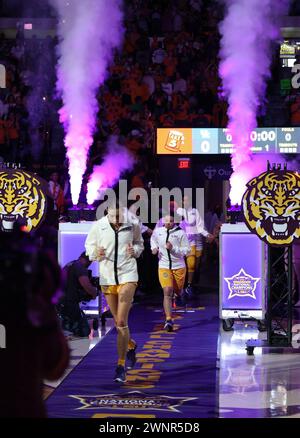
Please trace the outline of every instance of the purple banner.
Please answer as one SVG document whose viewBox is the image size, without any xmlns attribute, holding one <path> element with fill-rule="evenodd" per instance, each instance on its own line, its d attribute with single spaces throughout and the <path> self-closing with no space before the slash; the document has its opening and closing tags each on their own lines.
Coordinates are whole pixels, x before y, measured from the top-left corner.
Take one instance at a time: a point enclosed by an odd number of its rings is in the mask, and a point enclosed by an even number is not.
<svg viewBox="0 0 300 438">
<path fill-rule="evenodd" d="M 239 233 L 225 233 L 221 234 L 222 244 L 222 257 L 221 261 L 222 265 L 221 273 L 222 291 L 222 309 L 233 310 L 261 310 L 263 303 L 262 294 L 265 292 L 262 290 L 264 286 L 263 259 L 262 243 L 256 235 Z"/>
</svg>

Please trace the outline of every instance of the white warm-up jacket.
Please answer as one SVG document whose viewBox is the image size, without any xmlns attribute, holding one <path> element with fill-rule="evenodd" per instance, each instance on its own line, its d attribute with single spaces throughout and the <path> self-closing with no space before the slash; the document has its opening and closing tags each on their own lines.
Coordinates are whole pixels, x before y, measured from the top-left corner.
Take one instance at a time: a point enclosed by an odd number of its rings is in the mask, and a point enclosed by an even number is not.
<svg viewBox="0 0 300 438">
<path fill-rule="evenodd" d="M 114 230 L 106 216 L 95 222 L 88 234 L 85 244 L 86 253 L 92 261 L 97 260 L 100 262 L 99 272 L 101 285 L 116 285 L 131 282 L 138 282 L 137 264 L 136 260 L 140 255 L 144 248 L 143 239 L 141 235 L 140 225 L 128 222 L 121 225 L 118 231 Z M 129 256 L 127 253 L 128 244 L 132 244 L 134 251 L 134 257 Z M 102 246 L 105 251 L 105 257 L 101 261 L 97 253 Z"/>
<path fill-rule="evenodd" d="M 171 230 L 167 230 L 164 226 L 155 228 L 152 234 L 151 239 L 151 250 L 158 248 L 159 268 L 174 269 L 185 268 L 185 257 L 190 251 L 190 245 L 186 234 L 180 227 L 175 225 Z M 172 250 L 166 250 L 166 242 L 168 241 L 173 245 Z"/>
<path fill-rule="evenodd" d="M 187 209 L 183 208 L 177 208 L 177 214 L 183 217 L 183 219 L 180 223 L 181 228 L 186 232 L 189 241 L 191 245 L 195 245 L 197 241 L 197 236 L 201 235 L 205 237 L 209 236 L 209 232 L 205 229 L 204 222 L 201 217 L 198 210 L 191 207 Z"/>
</svg>

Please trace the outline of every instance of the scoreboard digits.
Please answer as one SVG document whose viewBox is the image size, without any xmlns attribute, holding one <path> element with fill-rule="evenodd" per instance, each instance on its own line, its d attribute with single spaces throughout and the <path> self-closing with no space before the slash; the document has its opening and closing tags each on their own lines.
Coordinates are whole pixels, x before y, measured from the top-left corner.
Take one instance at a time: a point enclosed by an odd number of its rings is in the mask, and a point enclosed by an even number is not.
<svg viewBox="0 0 300 438">
<path fill-rule="evenodd" d="M 235 147 L 232 136 L 228 128 L 157 128 L 157 153 L 160 154 L 217 154 L 232 154 Z M 275 153 L 296 154 L 300 152 L 300 127 L 289 127 L 287 128 L 257 128 L 251 132 L 249 140 L 253 143 L 252 150 L 253 154 Z M 170 138 L 176 131 L 177 139 L 180 135 L 180 147 L 170 147 Z"/>
<path fill-rule="evenodd" d="M 219 129 L 219 153 L 224 154 L 230 154 L 232 153 L 234 148 L 234 144 L 232 142 L 232 136 L 229 130 L 227 129 Z"/>
<path fill-rule="evenodd" d="M 299 128 L 293 128 L 289 127 L 291 128 L 277 128 L 277 148 L 279 153 L 298 153 L 299 149 L 299 145 L 300 135 Z"/>
<path fill-rule="evenodd" d="M 197 128 L 192 130 L 193 153 L 198 154 L 219 154 L 218 143 L 218 128 Z"/>
<path fill-rule="evenodd" d="M 252 152 L 256 154 L 259 153 L 266 153 L 270 152 L 275 153 L 276 149 L 276 130 L 274 129 L 258 128 L 250 133 L 250 139 L 253 143 Z M 220 138 L 219 147 L 219 153 L 224 154 L 233 153 L 235 145 L 232 142 L 232 136 L 228 129 L 220 129 L 219 140 Z"/>
<path fill-rule="evenodd" d="M 250 135 L 250 139 L 253 141 L 253 145 L 252 149 L 253 153 L 269 153 L 267 152 L 275 153 L 276 149 L 276 130 L 272 129 L 273 128 L 268 129 L 264 128 L 257 128 L 256 130 L 252 131 Z"/>
</svg>

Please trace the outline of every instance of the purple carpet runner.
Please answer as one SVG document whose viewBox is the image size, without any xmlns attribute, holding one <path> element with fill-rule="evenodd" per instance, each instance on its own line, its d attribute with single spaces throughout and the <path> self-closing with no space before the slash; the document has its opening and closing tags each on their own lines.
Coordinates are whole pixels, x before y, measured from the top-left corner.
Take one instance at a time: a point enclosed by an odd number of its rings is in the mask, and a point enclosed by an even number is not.
<svg viewBox="0 0 300 438">
<path fill-rule="evenodd" d="M 210 418 L 218 416 L 218 405 L 216 387 L 216 379 L 217 341 L 219 324 L 216 305 L 188 308 L 186 312 L 181 311 L 176 314 L 174 331 L 169 333 L 163 330 L 163 315 L 159 306 L 153 307 L 142 305 L 135 305 L 131 312 L 130 323 L 131 333 L 138 345 L 137 362 L 134 369 L 127 372 L 127 383 L 123 385 L 117 384 L 113 380 L 116 363 L 116 333 L 115 328 L 84 358 L 47 400 L 48 417 L 53 418 L 104 418 L 111 417 L 170 418 Z M 209 302 L 213 301 L 210 295 Z"/>
</svg>

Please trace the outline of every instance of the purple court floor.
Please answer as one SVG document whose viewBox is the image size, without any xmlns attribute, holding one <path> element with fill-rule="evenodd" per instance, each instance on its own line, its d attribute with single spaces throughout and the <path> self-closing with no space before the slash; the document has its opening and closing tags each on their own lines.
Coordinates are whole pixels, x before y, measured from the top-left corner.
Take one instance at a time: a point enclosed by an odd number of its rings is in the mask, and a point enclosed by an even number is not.
<svg viewBox="0 0 300 438">
<path fill-rule="evenodd" d="M 114 416 L 133 416 L 153 418 L 212 418 L 218 416 L 217 367 L 217 350 L 219 323 L 216 304 L 205 304 L 211 300 L 203 298 L 201 305 L 196 305 L 183 309 L 178 309 L 175 316 L 175 332 L 168 333 L 163 330 L 163 315 L 160 306 L 135 305 L 131 313 L 130 324 L 132 335 L 138 344 L 138 358 L 135 369 L 128 371 L 126 384 L 121 386 L 113 381 L 116 358 L 116 329 L 111 330 L 85 357 L 62 382 L 46 401 L 49 418 L 91 418 L 102 418 Z"/>
<path fill-rule="evenodd" d="M 271 350 L 256 348 L 254 356 L 247 356 L 245 348 L 246 341 L 251 338 L 265 338 L 267 334 L 258 332 L 255 322 L 236 322 L 232 332 L 224 332 L 219 324 L 217 296 L 213 294 L 201 295 L 199 301 L 186 309 L 177 309 L 175 331 L 167 334 L 162 330 L 163 314 L 160 306 L 135 305 L 132 310 L 130 323 L 133 336 L 138 344 L 138 360 L 134 369 L 128 372 L 128 382 L 123 387 L 113 382 L 113 378 L 116 359 L 116 330 L 105 331 L 100 343 L 93 340 L 80 360 L 75 358 L 75 367 L 57 387 L 47 400 L 48 414 L 50 418 L 76 417 L 81 418 L 100 418 L 128 416 L 146 418 L 231 418 L 300 417 L 300 350 L 296 348 Z M 108 319 L 108 330 L 111 323 Z"/>
</svg>

